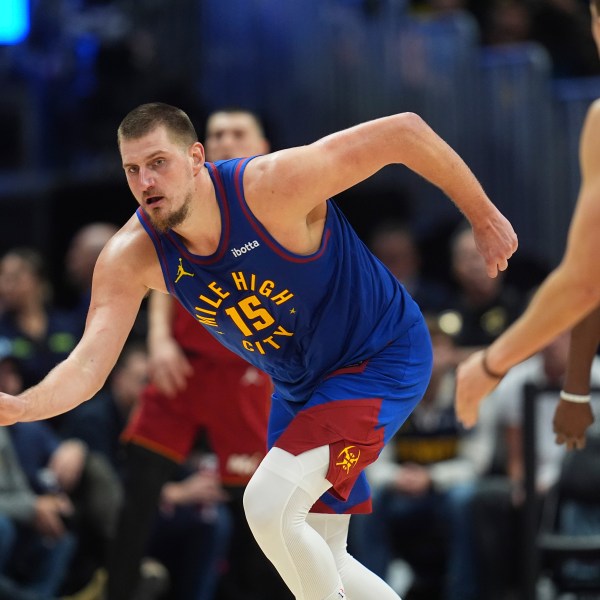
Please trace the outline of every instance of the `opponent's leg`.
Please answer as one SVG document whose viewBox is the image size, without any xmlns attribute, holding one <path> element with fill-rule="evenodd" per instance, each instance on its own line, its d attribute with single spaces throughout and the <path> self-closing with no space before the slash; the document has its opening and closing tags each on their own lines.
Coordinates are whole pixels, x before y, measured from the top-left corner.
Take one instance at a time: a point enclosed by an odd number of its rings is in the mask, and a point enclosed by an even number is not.
<svg viewBox="0 0 600 600">
<path fill-rule="evenodd" d="M 140 575 L 140 566 L 158 507 L 161 488 L 177 470 L 177 463 L 159 454 L 133 443 L 129 445 L 127 461 L 127 475 L 124 488 L 124 502 L 119 515 L 117 533 L 110 546 L 108 565 L 108 600 L 131 600 Z"/>
<path fill-rule="evenodd" d="M 385 581 L 368 569 L 347 552 L 347 538 L 350 519 L 350 515 L 324 514 L 310 513 L 307 518 L 307 522 L 326 542 L 331 550 L 346 593 L 349 600 L 370 600 L 374 598 L 381 600 L 399 600 L 399 596 L 394 591 Z"/>
<path fill-rule="evenodd" d="M 306 523 L 307 514 L 314 503 L 331 485 L 325 478 L 329 464 L 329 446 L 322 446 L 296 456 L 277 447 L 271 449 L 258 468 L 247 487 L 244 497 L 244 506 L 249 525 L 262 550 L 275 566 L 283 579 L 298 600 L 338 600 L 346 598 L 331 550 L 323 538 Z"/>
</svg>

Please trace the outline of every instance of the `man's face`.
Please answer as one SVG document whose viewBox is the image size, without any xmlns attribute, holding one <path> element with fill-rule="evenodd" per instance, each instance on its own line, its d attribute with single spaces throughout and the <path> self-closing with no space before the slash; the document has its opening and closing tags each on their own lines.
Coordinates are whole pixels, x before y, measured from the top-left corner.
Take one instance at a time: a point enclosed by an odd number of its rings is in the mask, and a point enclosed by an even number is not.
<svg viewBox="0 0 600 600">
<path fill-rule="evenodd" d="M 0 262 L 0 293 L 6 306 L 15 310 L 23 306 L 29 302 L 31 298 L 38 298 L 43 297 L 43 282 L 34 273 L 30 264 L 20 256 L 8 253 Z"/>
<path fill-rule="evenodd" d="M 487 275 L 487 271 L 485 261 L 477 249 L 473 233 L 469 230 L 465 230 L 455 239 L 452 251 L 452 267 L 453 273 L 460 286 L 466 290 L 477 291 L 481 293 L 490 293 L 498 288 L 500 278 L 491 278 Z"/>
<path fill-rule="evenodd" d="M 207 160 L 212 161 L 251 156 L 268 152 L 268 145 L 256 121 L 251 114 L 241 112 L 216 112 L 207 121 L 205 145 Z"/>
<path fill-rule="evenodd" d="M 139 138 L 121 141 L 120 148 L 123 164 L 129 187 L 137 201 L 147 214 L 156 228 L 163 231 L 177 227 L 184 221 L 189 212 L 194 190 L 195 176 L 205 160 L 202 145 L 198 143 L 186 147 L 172 139 L 163 126 L 159 126 L 147 134 Z"/>
<path fill-rule="evenodd" d="M 402 232 L 390 232 L 379 235 L 372 243 L 372 249 L 374 253 L 388 268 L 397 279 L 402 282 L 408 282 L 417 275 L 419 268 L 419 258 L 417 250 L 413 241 L 408 235 Z"/>
</svg>

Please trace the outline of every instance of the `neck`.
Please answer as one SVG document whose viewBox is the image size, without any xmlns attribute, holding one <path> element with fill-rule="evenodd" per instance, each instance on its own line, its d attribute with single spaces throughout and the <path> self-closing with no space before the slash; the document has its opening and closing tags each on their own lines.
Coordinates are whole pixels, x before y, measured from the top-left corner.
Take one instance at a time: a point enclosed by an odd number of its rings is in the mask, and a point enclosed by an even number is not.
<svg viewBox="0 0 600 600">
<path fill-rule="evenodd" d="M 214 186 L 207 170 L 205 169 L 199 174 L 189 214 L 184 223 L 175 228 L 176 233 L 180 236 L 191 253 L 202 255 L 209 255 L 214 253 L 218 247 L 221 235 L 221 213 Z"/>
</svg>

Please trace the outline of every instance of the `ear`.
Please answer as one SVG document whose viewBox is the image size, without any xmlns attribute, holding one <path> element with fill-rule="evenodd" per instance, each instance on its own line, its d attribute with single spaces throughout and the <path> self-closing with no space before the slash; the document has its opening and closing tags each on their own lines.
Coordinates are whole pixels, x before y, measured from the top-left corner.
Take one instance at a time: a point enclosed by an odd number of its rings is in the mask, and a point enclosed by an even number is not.
<svg viewBox="0 0 600 600">
<path fill-rule="evenodd" d="M 195 142 L 190 148 L 190 152 L 193 163 L 194 174 L 198 173 L 204 165 L 205 161 L 205 151 L 203 145 L 199 142 Z"/>
</svg>

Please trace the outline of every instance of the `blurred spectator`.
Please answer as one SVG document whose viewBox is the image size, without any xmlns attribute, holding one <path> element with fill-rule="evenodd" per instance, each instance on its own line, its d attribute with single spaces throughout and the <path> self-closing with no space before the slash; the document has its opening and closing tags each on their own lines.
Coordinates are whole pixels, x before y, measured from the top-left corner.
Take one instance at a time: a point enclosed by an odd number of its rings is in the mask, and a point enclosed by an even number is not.
<svg viewBox="0 0 600 600">
<path fill-rule="evenodd" d="M 108 542 L 114 534 L 117 511 L 121 501 L 121 488 L 116 475 L 106 460 L 100 455 L 89 451 L 85 444 L 75 439 L 61 440 L 46 422 L 24 422 L 6 428 L 28 485 L 35 494 L 54 499 L 55 509 L 61 511 L 52 526 L 56 536 L 64 536 L 68 530 L 76 541 L 77 552 L 63 587 L 69 592 L 79 589 L 90 581 L 98 568 L 105 566 Z M 0 390 L 11 393 L 19 393 L 24 387 L 17 359 L 10 357 L 0 367 Z"/>
<path fill-rule="evenodd" d="M 56 595 L 67 574 L 76 544 L 75 538 L 67 529 L 64 520 L 72 514 L 73 507 L 68 497 L 63 494 L 45 493 L 36 493 L 29 484 L 13 443 L 10 428 L 0 426 L 0 598 L 4 600 L 47 600 Z M 10 356 L 2 355 L 0 359 L 0 391 L 13 394 L 22 390 L 21 379 L 16 360 Z"/>
<path fill-rule="evenodd" d="M 387 577 L 391 560 L 401 556 L 411 567 L 416 577 L 405 599 L 479 600 L 472 535 L 471 502 L 475 478 L 487 468 L 490 451 L 482 451 L 481 444 L 487 444 L 477 430 L 465 434 L 455 419 L 453 406 L 454 393 L 453 342 L 437 325 L 436 321 L 429 321 L 434 357 L 432 377 L 424 397 L 401 429 L 383 451 L 378 460 L 367 471 L 370 482 L 374 489 L 372 515 L 356 516 L 351 539 L 353 552 L 359 560 L 381 577 Z"/>
<path fill-rule="evenodd" d="M 473 348 L 489 344 L 509 326 L 519 315 L 523 306 L 523 300 L 518 292 L 504 283 L 504 274 L 500 273 L 494 279 L 487 276 L 485 264 L 477 250 L 473 233 L 469 227 L 460 225 L 451 239 L 451 268 L 457 287 L 451 302 L 451 309 L 440 314 L 440 325 L 444 331 L 453 336 L 461 353 L 470 352 Z"/>
<path fill-rule="evenodd" d="M 52 289 L 45 272 L 45 266 L 42 256 L 31 248 L 14 248 L 6 253 L 0 260 L 0 296 L 4 299 L 5 311 L 0 318 L 0 348 L 18 358 L 23 369 L 24 385 L 28 387 L 37 383 L 59 362 L 66 358 L 74 347 L 79 338 L 77 328 L 66 314 L 52 307 Z"/>
<path fill-rule="evenodd" d="M 67 574 L 76 543 L 74 537 L 67 530 L 62 520 L 73 509 L 67 498 L 49 494 L 35 494 L 28 485 L 13 447 L 9 431 L 4 427 L 0 427 L 0 457 L 2 464 L 0 475 L 0 598 L 4 600 L 48 600 L 56 595 Z"/>
<path fill-rule="evenodd" d="M 100 453 L 107 458 L 117 473 L 123 476 L 125 453 L 120 437 L 133 410 L 139 401 L 141 393 L 148 380 L 148 357 L 144 344 L 128 342 L 109 377 L 108 384 L 94 397 L 66 414 L 58 433 L 65 439 L 74 438 L 82 440 L 91 451 Z"/>
<path fill-rule="evenodd" d="M 469 7 L 479 20 L 482 31 L 482 41 L 485 45 L 498 46 L 516 44 L 526 42 L 537 42 L 546 48 L 552 61 L 554 77 L 581 77 L 598 75 L 600 71 L 597 58 L 597 51 L 589 28 L 589 3 L 581 0 L 494 0 L 490 3 L 471 2 Z"/>
<path fill-rule="evenodd" d="M 90 299 L 94 267 L 100 253 L 108 241 L 118 230 L 118 226 L 107 222 L 91 222 L 78 229 L 72 237 L 66 252 L 64 260 L 64 270 L 66 274 L 66 284 L 74 295 L 74 300 L 65 304 L 69 305 L 65 312 L 80 336 L 84 331 Z M 130 340 L 145 340 L 147 329 L 147 321 L 146 302 L 144 301 L 136 318 L 135 323 L 130 334 Z"/>
<path fill-rule="evenodd" d="M 69 282 L 74 289 L 76 296 L 76 301 L 71 313 L 75 322 L 83 333 L 91 296 L 91 291 L 93 272 L 97 258 L 105 244 L 118 230 L 117 226 L 110 223 L 95 222 L 86 225 L 79 229 L 71 239 L 65 259 L 65 268 Z"/>
<path fill-rule="evenodd" d="M 422 272 L 422 263 L 419 246 L 408 226 L 400 222 L 390 220 L 386 220 L 374 228 L 370 235 L 369 247 L 372 251 L 388 268 L 392 273 L 404 286 L 418 304 L 423 312 L 439 312 L 443 309 L 448 307 L 450 300 L 450 292 L 441 284 L 424 276 Z"/>
<path fill-rule="evenodd" d="M 536 405 L 536 490 L 541 498 L 556 481 L 566 449 L 556 444 L 552 428 L 553 413 L 566 369 L 569 341 L 569 334 L 565 333 L 548 345 L 544 350 L 512 369 L 481 407 L 493 412 L 506 446 L 505 474 L 481 479 L 473 503 L 477 550 L 480 564 L 482 586 L 481 597 L 492 600 L 507 600 L 514 597 L 519 588 L 521 573 L 520 537 L 522 513 L 524 499 L 523 482 L 524 475 L 523 454 L 523 408 L 524 388 L 527 383 L 556 388 L 557 392 L 547 392 L 552 396 L 552 401 L 539 398 Z M 594 387 L 600 384 L 600 359 L 596 358 L 592 368 L 591 382 Z"/>
<path fill-rule="evenodd" d="M 524 0 L 493 0 L 491 4 L 483 14 L 483 43 L 487 45 L 498 46 L 522 43 L 532 40 L 532 18 L 529 3 Z"/>
<path fill-rule="evenodd" d="M 590 25 L 589 2 L 580 0 L 539 0 L 532 3 L 532 38 L 542 44 L 549 51 L 553 64 L 553 73 L 555 77 L 581 77 L 592 76 L 600 74 L 600 67 L 598 61 L 598 52 L 590 31 Z"/>
<path fill-rule="evenodd" d="M 142 554 L 156 559 L 168 569 L 171 588 L 169 598 L 176 600 L 211 600 L 224 559 L 229 536 L 230 524 L 223 502 L 225 498 L 216 471 L 208 466 L 205 454 L 199 463 L 190 461 L 170 474 L 174 478 L 163 486 L 161 494 L 161 509 L 147 537 L 143 542 Z M 96 396 L 68 413 L 62 423 L 60 432 L 64 437 L 81 439 L 90 449 L 101 453 L 109 460 L 125 482 L 134 475 L 129 472 L 130 466 L 125 447 L 121 444 L 121 435 L 148 381 L 148 358 L 144 345 L 130 341 L 121 354 L 105 388 Z M 164 575 L 147 573 L 147 560 L 141 564 L 141 578 L 134 597 L 139 600 L 150 600 L 161 593 L 166 584 Z M 150 476 L 144 470 L 139 476 Z"/>
</svg>

